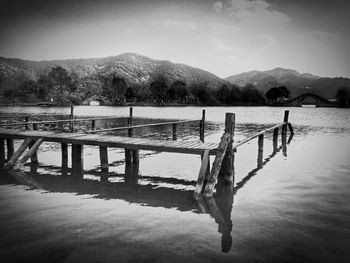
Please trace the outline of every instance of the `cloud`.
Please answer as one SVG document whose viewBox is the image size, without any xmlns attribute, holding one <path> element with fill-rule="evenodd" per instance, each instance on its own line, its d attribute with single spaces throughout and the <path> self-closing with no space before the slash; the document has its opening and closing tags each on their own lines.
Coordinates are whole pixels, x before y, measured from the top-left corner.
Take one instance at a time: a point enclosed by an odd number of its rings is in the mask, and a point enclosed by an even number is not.
<svg viewBox="0 0 350 263">
<path fill-rule="evenodd" d="M 185 32 L 191 32 L 197 30 L 198 28 L 197 24 L 191 21 L 183 21 L 172 19 L 167 19 L 163 20 L 153 20 L 151 23 L 151 24 L 156 25 L 170 29 L 172 29 L 179 30 Z"/>
<path fill-rule="evenodd" d="M 285 14 L 272 9 L 270 4 L 263 0 L 228 0 L 225 2 L 216 2 L 213 7 L 217 12 L 225 12 L 231 16 L 238 21 L 262 24 L 260 23 L 266 24 L 285 23 L 290 21 L 290 18 Z"/>
<path fill-rule="evenodd" d="M 219 1 L 215 3 L 214 3 L 213 7 L 216 12 L 222 12 L 223 10 L 224 5 L 223 2 Z"/>
</svg>

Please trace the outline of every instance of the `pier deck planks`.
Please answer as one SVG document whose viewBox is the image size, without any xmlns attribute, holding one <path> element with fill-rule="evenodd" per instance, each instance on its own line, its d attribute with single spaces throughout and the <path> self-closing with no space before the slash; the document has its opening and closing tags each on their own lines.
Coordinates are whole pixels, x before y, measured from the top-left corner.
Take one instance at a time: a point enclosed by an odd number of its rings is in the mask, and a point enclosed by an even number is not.
<svg viewBox="0 0 350 263">
<path fill-rule="evenodd" d="M 177 141 L 157 140 L 141 138 L 135 138 L 119 136 L 93 134 L 75 133 L 67 133 L 48 131 L 33 131 L 35 130 L 28 131 L 18 130 L 0 129 L 0 138 L 23 139 L 35 139 L 42 138 L 44 141 L 55 142 L 88 145 L 107 147 L 123 148 L 135 150 L 145 150 L 165 152 L 170 152 L 192 154 L 202 154 L 205 150 L 209 150 L 210 155 L 215 155 L 218 145 L 215 143 L 211 143 L 191 141 Z"/>
</svg>

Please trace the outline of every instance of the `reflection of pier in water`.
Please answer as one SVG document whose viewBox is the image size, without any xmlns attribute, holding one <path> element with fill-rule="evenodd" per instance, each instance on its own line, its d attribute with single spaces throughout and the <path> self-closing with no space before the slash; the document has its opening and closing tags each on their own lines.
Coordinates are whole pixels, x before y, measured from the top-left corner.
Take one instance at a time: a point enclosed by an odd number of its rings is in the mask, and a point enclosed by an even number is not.
<svg viewBox="0 0 350 263">
<path fill-rule="evenodd" d="M 231 216 L 234 200 L 234 195 L 261 169 L 278 153 L 282 150 L 283 155 L 287 155 L 287 145 L 292 140 L 293 134 L 287 140 L 286 136 L 282 136 L 282 145 L 278 147 L 277 142 L 273 140 L 273 151 L 267 158 L 263 159 L 263 154 L 262 147 L 259 147 L 257 162 L 257 167 L 252 170 L 240 181 L 236 183 L 227 181 L 221 177 L 216 185 L 216 194 L 209 196 L 197 195 L 195 199 L 193 197 L 193 190 L 181 190 L 169 187 L 160 187 L 155 184 L 164 182 L 173 186 L 177 185 L 194 186 L 197 181 L 189 181 L 173 178 L 166 178 L 158 177 L 154 178 L 155 185 L 147 184 L 148 185 L 140 184 L 139 181 L 145 180 L 152 180 L 152 177 L 139 176 L 138 171 L 138 167 L 129 167 L 125 169 L 124 182 L 110 182 L 106 181 L 102 183 L 97 181 L 68 176 L 65 170 L 61 170 L 63 175 L 59 176 L 40 174 L 37 173 L 38 165 L 30 165 L 31 171 L 25 176 L 18 174 L 24 172 L 14 171 L 9 172 L 22 183 L 39 186 L 43 189 L 53 192 L 70 192 L 82 195 L 89 194 L 95 198 L 108 199 L 121 199 L 131 203 L 155 207 L 173 208 L 182 211 L 192 211 L 196 213 L 206 213 L 213 217 L 218 226 L 218 232 L 222 234 L 221 239 L 222 252 L 227 252 L 231 250 L 232 244 L 232 223 Z M 0 177 L 2 181 L 7 179 Z"/>
</svg>

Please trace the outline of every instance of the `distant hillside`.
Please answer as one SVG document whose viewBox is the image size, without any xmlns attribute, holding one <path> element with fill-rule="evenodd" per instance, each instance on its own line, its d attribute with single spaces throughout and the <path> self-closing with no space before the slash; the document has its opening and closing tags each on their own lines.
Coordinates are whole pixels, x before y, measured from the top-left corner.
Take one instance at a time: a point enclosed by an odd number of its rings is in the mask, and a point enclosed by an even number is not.
<svg viewBox="0 0 350 263">
<path fill-rule="evenodd" d="M 162 60 L 156 60 L 140 55 L 132 53 L 127 53 L 116 56 L 103 58 L 81 59 L 74 59 L 47 61 L 30 61 L 18 59 L 12 59 L 0 57 L 0 90 L 6 86 L 12 86 L 16 87 L 22 79 L 29 78 L 35 80 L 42 74 L 47 74 L 54 66 L 59 66 L 67 70 L 70 74 L 74 73 L 82 84 L 92 85 L 96 85 L 97 76 L 106 76 L 111 74 L 115 74 L 126 79 L 127 83 L 132 84 L 148 85 L 153 80 L 161 76 L 165 78 L 170 83 L 176 80 L 183 80 L 187 85 L 191 85 L 197 83 L 207 82 L 209 87 L 214 88 L 222 83 L 226 82 L 213 74 L 206 71 L 182 64 L 177 64 Z"/>
<path fill-rule="evenodd" d="M 244 86 L 248 84 L 253 84 L 261 91 L 264 93 L 269 89 L 273 87 L 286 86 L 291 92 L 291 96 L 294 97 L 304 93 L 314 93 L 322 96 L 326 98 L 334 98 L 339 87 L 346 86 L 350 86 L 350 79 L 346 78 L 326 78 L 313 75 L 308 73 L 302 74 L 292 69 L 276 68 L 275 69 L 266 71 L 252 71 L 227 77 L 226 80 L 238 86 Z"/>
</svg>

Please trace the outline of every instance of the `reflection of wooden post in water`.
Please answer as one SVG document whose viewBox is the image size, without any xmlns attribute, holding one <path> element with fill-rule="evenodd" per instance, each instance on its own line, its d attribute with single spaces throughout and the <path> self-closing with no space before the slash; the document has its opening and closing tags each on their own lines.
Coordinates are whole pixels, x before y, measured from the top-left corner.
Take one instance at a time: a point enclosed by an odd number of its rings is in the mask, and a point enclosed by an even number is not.
<svg viewBox="0 0 350 263">
<path fill-rule="evenodd" d="M 231 138 L 228 144 L 224 158 L 222 164 L 219 174 L 219 177 L 224 178 L 226 182 L 233 182 L 234 173 L 233 169 L 234 155 L 232 144 L 233 144 L 233 140 L 235 125 L 235 115 L 231 113 L 226 113 L 225 124 L 225 133 L 229 133 L 231 137 Z"/>
<path fill-rule="evenodd" d="M 0 139 L 0 168 L 3 168 L 5 163 L 5 140 L 1 138 Z"/>
<path fill-rule="evenodd" d="M 72 144 L 72 175 L 80 179 L 83 179 L 84 174 L 83 165 L 83 145 L 79 144 Z"/>
<path fill-rule="evenodd" d="M 68 175 L 68 144 L 66 143 L 61 143 L 61 163 L 62 175 L 64 176 Z"/>
<path fill-rule="evenodd" d="M 282 136 L 282 151 L 284 156 L 287 156 L 287 139 L 286 135 L 284 136 Z"/>
<path fill-rule="evenodd" d="M 264 134 L 260 134 L 262 135 L 259 135 L 258 140 L 258 152 L 257 167 L 260 168 L 262 167 L 263 161 L 263 148 L 264 138 Z"/>
<path fill-rule="evenodd" d="M 101 146 L 99 148 L 100 155 L 101 169 L 101 177 L 100 181 L 103 182 L 107 182 L 108 180 L 109 165 L 108 164 L 108 152 L 107 147 Z"/>
<path fill-rule="evenodd" d="M 27 124 L 29 121 L 29 117 L 27 116 L 25 116 L 25 122 L 26 122 L 25 126 L 25 130 L 29 130 L 29 125 Z"/>
</svg>

